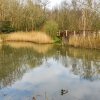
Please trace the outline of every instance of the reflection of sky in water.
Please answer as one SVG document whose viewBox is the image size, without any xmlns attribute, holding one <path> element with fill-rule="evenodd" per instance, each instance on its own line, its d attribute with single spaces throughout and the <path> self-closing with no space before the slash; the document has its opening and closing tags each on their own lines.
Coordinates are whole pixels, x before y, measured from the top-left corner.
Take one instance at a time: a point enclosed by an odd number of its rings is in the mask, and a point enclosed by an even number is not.
<svg viewBox="0 0 100 100">
<path fill-rule="evenodd" d="M 44 63 L 42 65 L 33 69 L 32 69 L 23 75 L 22 79 L 14 83 L 11 87 L 5 88 L 1 90 L 0 91 L 0 100 L 32 100 L 32 98 L 33 96 L 37 98 L 39 99 L 37 100 L 45 100 L 47 97 L 48 99 L 49 100 L 100 100 L 100 82 L 99 80 L 91 82 L 91 81 L 80 79 L 81 78 L 77 75 L 75 75 L 71 72 L 71 64 L 70 66 L 68 62 L 68 64 L 70 67 L 65 68 L 63 64 L 62 66 L 62 63 L 57 61 L 52 58 L 48 59 L 47 58 L 47 63 L 45 60 Z M 68 89 L 69 91 L 68 93 L 62 96 L 60 94 L 61 89 Z"/>
</svg>

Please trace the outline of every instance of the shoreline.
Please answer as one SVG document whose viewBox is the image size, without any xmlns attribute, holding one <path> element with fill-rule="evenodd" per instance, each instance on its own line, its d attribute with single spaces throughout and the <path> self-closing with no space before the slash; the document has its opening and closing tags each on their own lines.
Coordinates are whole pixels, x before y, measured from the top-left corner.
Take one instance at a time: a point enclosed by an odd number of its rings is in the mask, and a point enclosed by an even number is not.
<svg viewBox="0 0 100 100">
<path fill-rule="evenodd" d="M 34 32 L 18 32 L 7 34 L 1 34 L 0 37 L 0 44 L 8 42 L 14 43 L 13 42 L 17 43 L 18 42 L 22 42 L 31 43 L 44 45 L 47 44 L 60 44 L 61 46 L 61 43 L 54 42 L 56 41 L 54 40 L 50 37 L 50 36 L 43 32 L 36 32 L 32 31 Z M 95 38 L 92 36 L 89 37 L 91 39 L 89 40 L 88 41 L 88 37 L 81 37 L 83 36 L 81 35 L 80 37 L 76 36 L 75 37 L 73 36 L 72 35 L 70 39 L 69 37 L 69 42 L 64 45 L 67 46 L 77 48 L 89 49 L 96 50 L 94 49 L 99 50 L 100 50 L 100 37 L 99 35 Z M 93 43 L 92 44 L 92 45 L 89 44 Z"/>
<path fill-rule="evenodd" d="M 50 44 L 54 43 L 53 39 L 48 35 L 46 33 L 42 32 L 37 32 L 31 31 L 33 32 L 16 32 L 8 34 L 1 34 L 0 37 L 0 43 L 5 42 L 27 42 L 39 44 Z"/>
</svg>

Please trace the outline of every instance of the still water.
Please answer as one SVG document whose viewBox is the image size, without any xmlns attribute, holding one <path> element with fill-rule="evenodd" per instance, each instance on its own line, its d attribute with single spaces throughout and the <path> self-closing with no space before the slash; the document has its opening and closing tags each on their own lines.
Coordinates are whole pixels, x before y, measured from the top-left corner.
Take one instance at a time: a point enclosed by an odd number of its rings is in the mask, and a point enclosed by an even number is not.
<svg viewBox="0 0 100 100">
<path fill-rule="evenodd" d="M 100 100 L 100 52 L 99 50 L 77 49 L 79 48 L 66 47 L 58 45 L 40 45 L 24 43 L 8 43 L 0 45 L 0 100 Z"/>
</svg>

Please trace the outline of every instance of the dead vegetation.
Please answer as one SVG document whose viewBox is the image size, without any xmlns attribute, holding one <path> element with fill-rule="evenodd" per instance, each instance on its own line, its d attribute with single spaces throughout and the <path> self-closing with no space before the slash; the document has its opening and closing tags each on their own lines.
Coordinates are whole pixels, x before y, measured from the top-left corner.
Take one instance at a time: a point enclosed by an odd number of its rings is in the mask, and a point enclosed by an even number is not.
<svg viewBox="0 0 100 100">
<path fill-rule="evenodd" d="M 75 47 L 79 47 L 88 48 L 100 49 L 100 35 L 99 34 L 95 36 L 93 34 L 91 35 L 85 36 L 84 38 L 83 34 L 79 36 L 77 35 L 72 35 L 69 39 L 68 45 L 70 45 Z"/>
<path fill-rule="evenodd" d="M 6 35 L 4 39 L 2 40 L 5 42 L 9 41 L 22 42 L 29 42 L 41 44 L 49 44 L 53 43 L 53 42 L 52 38 L 45 33 L 41 32 L 16 32 Z"/>
</svg>

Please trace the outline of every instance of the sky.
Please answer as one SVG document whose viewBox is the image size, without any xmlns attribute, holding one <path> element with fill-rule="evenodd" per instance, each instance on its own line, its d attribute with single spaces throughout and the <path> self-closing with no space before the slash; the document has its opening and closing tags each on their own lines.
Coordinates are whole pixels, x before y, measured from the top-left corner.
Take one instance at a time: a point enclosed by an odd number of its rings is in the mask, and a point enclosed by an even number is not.
<svg viewBox="0 0 100 100">
<path fill-rule="evenodd" d="M 50 2 L 50 6 L 54 6 L 60 4 L 62 0 L 49 0 Z"/>
<path fill-rule="evenodd" d="M 65 1 L 69 3 L 70 2 L 72 1 L 70 0 L 47 0 L 50 1 L 48 5 L 47 4 L 47 8 L 52 9 L 52 8 L 61 4 L 61 2 Z M 22 1 L 26 2 L 28 0 L 19 0 Z M 32 1 L 36 1 L 38 0 L 34 0 Z M 44 1 L 46 0 L 41 0 Z"/>
<path fill-rule="evenodd" d="M 50 1 L 50 5 L 49 3 L 47 7 L 51 9 L 51 8 L 56 7 L 56 6 L 62 4 L 60 3 L 64 1 L 64 0 L 48 0 Z M 66 0 L 68 2 L 72 1 L 70 0 Z"/>
<path fill-rule="evenodd" d="M 50 2 L 50 4 L 46 7 L 50 8 L 54 7 L 58 5 L 63 1 L 65 0 L 62 0 L 49 0 Z M 67 1 L 69 2 L 71 0 L 66 0 Z"/>
</svg>

